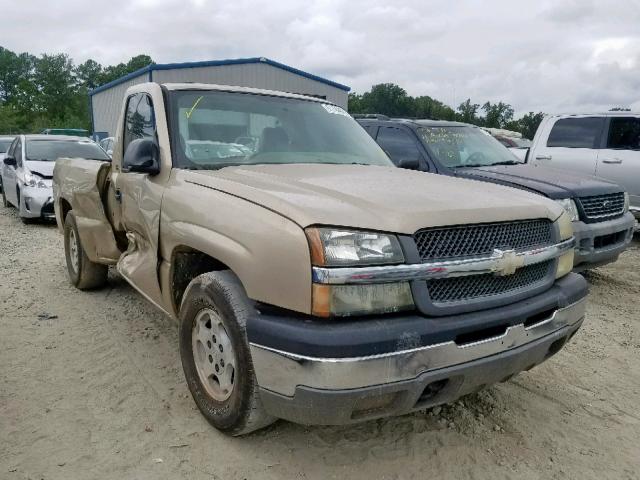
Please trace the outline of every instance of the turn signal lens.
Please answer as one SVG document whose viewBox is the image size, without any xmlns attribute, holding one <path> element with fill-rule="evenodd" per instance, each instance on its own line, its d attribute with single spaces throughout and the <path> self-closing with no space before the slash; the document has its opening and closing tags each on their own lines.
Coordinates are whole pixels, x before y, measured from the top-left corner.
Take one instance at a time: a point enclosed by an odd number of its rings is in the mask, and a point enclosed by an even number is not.
<svg viewBox="0 0 640 480">
<path fill-rule="evenodd" d="M 312 314 L 321 317 L 390 313 L 415 308 L 409 282 L 397 283 L 356 285 L 335 285 L 313 284 Z"/>
<path fill-rule="evenodd" d="M 561 256 L 558 261 L 558 265 L 556 273 L 556 280 L 566 275 L 572 271 L 574 262 L 574 249 Z"/>
</svg>

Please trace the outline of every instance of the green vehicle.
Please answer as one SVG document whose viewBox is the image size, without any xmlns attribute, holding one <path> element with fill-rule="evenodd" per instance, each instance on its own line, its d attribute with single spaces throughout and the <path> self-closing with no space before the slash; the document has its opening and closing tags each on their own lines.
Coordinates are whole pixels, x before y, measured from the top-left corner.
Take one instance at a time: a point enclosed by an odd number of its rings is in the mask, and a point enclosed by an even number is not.
<svg viewBox="0 0 640 480">
<path fill-rule="evenodd" d="M 62 128 L 52 128 L 48 129 L 44 129 L 40 134 L 53 135 L 65 135 L 85 137 L 89 137 L 89 131 L 84 129 Z"/>
</svg>

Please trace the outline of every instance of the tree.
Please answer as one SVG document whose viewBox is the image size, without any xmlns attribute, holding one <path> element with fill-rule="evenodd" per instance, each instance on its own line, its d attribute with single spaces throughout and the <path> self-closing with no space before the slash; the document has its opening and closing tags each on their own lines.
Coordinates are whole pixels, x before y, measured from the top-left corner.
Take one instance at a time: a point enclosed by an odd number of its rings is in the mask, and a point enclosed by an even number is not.
<svg viewBox="0 0 640 480">
<path fill-rule="evenodd" d="M 26 53 L 22 53 L 18 55 L 4 47 L 0 47 L 0 102 L 9 102 L 15 95 L 19 93 L 19 84 L 23 81 L 32 79 L 35 57 Z"/>
<path fill-rule="evenodd" d="M 519 125 L 518 131 L 526 138 L 532 140 L 540 124 L 544 117 L 544 113 L 540 112 L 536 113 L 530 111 L 517 121 Z"/>
<path fill-rule="evenodd" d="M 513 119 L 514 110 L 510 105 L 500 102 L 493 104 L 487 102 L 481 107 L 485 112 L 484 126 L 492 128 L 502 128 Z"/>
<path fill-rule="evenodd" d="M 102 66 L 97 62 L 91 59 L 90 59 L 75 67 L 74 71 L 78 84 L 89 90 L 93 89 L 100 85 L 103 72 Z"/>
<path fill-rule="evenodd" d="M 362 104 L 364 111 L 361 113 L 378 113 L 393 116 L 408 116 L 410 109 L 410 98 L 405 90 L 397 85 L 389 83 L 374 85 L 369 92 L 365 92 L 361 98 Z"/>
<path fill-rule="evenodd" d="M 470 99 L 468 99 L 459 105 L 458 108 L 459 115 L 458 116 L 460 121 L 474 124 L 478 123 L 477 113 L 480 107 L 480 104 L 472 104 Z"/>
<path fill-rule="evenodd" d="M 44 54 L 37 60 L 35 65 L 34 80 L 38 90 L 38 105 L 41 109 L 46 111 L 51 118 L 60 120 L 64 118 L 74 93 L 74 67 L 68 55 L 64 54 L 49 55 Z"/>
</svg>

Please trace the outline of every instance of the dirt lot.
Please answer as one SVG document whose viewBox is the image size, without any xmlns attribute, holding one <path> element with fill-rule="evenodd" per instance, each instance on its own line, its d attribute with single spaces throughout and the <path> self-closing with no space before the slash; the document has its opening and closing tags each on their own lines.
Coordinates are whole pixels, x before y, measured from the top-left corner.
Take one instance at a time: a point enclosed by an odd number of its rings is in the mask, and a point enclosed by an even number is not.
<svg viewBox="0 0 640 480">
<path fill-rule="evenodd" d="M 640 478 L 640 246 L 638 239 L 615 266 L 600 269 L 589 276 L 592 288 L 586 324 L 568 347 L 545 364 L 510 381 L 441 409 L 346 427 L 307 427 L 281 422 L 245 438 L 227 438 L 209 426 L 196 409 L 185 385 L 179 360 L 176 324 L 158 312 L 116 275 L 111 275 L 108 289 L 84 294 L 69 286 L 64 265 L 62 237 L 52 225 L 22 225 L 12 210 L 0 209 L 0 479 L 176 479 L 337 478 L 341 479 L 452 478 L 530 478 L 623 479 Z"/>
</svg>

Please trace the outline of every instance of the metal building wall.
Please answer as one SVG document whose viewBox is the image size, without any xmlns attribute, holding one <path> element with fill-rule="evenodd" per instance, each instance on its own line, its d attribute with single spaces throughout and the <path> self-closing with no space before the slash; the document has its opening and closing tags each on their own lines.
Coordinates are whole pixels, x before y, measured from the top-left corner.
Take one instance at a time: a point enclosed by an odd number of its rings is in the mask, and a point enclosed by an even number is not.
<svg viewBox="0 0 640 480">
<path fill-rule="evenodd" d="M 94 133 L 103 132 L 107 132 L 109 136 L 114 136 L 119 118 L 126 90 L 131 86 L 149 81 L 149 73 L 145 73 L 130 79 L 122 83 L 97 93 L 91 96 L 91 102 L 93 117 L 93 125 Z"/>
<path fill-rule="evenodd" d="M 273 66 L 266 63 L 250 63 L 242 64 L 159 70 L 154 69 L 152 73 L 152 81 L 160 83 L 170 83 L 191 82 L 210 83 L 259 88 L 326 97 L 326 99 L 346 109 L 348 98 L 348 92 L 332 86 Z"/>
</svg>

